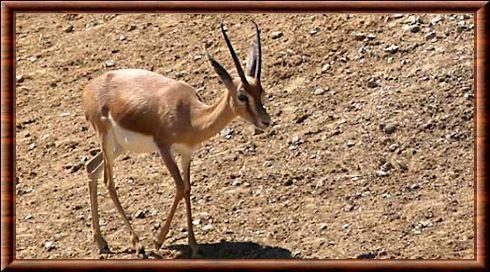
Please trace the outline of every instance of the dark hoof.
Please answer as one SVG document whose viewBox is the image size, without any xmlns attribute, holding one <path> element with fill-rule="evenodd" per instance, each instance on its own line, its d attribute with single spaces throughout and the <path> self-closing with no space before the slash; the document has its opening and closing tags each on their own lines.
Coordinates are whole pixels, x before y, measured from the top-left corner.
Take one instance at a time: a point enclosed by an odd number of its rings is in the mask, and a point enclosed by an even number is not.
<svg viewBox="0 0 490 272">
<path fill-rule="evenodd" d="M 148 257 L 145 252 L 145 250 L 143 246 L 140 246 L 137 250 L 137 254 L 141 256 L 143 259 L 147 259 Z"/>
<path fill-rule="evenodd" d="M 155 247 L 156 250 L 159 250 L 161 248 L 162 244 L 162 242 L 158 242 L 157 240 L 154 240 L 153 243 Z"/>
<path fill-rule="evenodd" d="M 107 254 L 111 253 L 110 249 L 109 249 L 108 245 L 106 245 L 100 248 L 99 249 L 99 254 Z"/>
</svg>

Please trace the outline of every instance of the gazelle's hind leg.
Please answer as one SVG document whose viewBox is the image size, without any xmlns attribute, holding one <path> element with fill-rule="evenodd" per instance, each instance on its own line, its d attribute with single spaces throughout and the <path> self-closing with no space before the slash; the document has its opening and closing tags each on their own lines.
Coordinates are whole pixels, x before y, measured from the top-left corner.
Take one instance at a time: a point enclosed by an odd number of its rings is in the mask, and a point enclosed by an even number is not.
<svg viewBox="0 0 490 272">
<path fill-rule="evenodd" d="M 98 205 L 97 194 L 97 190 L 98 182 L 97 175 L 88 176 L 90 177 L 89 184 L 89 188 L 91 207 L 93 234 L 94 241 L 96 242 L 99 249 L 99 253 L 109 253 L 110 251 L 106 240 L 102 237 L 100 229 L 99 220 Z"/>
<path fill-rule="evenodd" d="M 99 253 L 109 253 L 110 250 L 106 241 L 103 237 L 101 233 L 99 222 L 98 204 L 97 195 L 98 179 L 104 167 L 104 159 L 103 152 L 99 152 L 96 156 L 91 159 L 86 165 L 86 168 L 89 179 L 89 188 L 91 208 L 93 233 L 94 241 L 96 242 L 99 249 Z M 114 153 L 114 157 L 119 156 L 123 151 L 117 144 Z"/>
<path fill-rule="evenodd" d="M 114 161 L 116 156 L 115 152 L 118 148 L 112 133 L 111 133 L 102 138 L 102 145 L 104 160 L 103 166 L 104 172 L 104 182 L 109 190 L 109 194 L 116 208 L 122 217 L 126 226 L 128 229 L 132 237 L 132 243 L 138 253 L 142 254 L 145 258 L 145 252 L 143 247 L 140 243 L 139 237 L 135 233 L 123 208 L 118 198 L 113 178 L 113 171 Z"/>
</svg>

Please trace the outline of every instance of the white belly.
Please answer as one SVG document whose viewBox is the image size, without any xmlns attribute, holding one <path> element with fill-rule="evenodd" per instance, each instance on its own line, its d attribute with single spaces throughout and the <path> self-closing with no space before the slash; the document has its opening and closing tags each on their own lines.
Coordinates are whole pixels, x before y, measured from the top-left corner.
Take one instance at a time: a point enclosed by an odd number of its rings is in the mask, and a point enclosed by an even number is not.
<svg viewBox="0 0 490 272">
<path fill-rule="evenodd" d="M 128 130 L 120 126 L 110 117 L 109 118 L 112 124 L 113 131 L 114 137 L 117 143 L 125 150 L 136 153 L 150 153 L 154 151 L 158 151 L 158 148 L 152 136 L 149 136 L 139 133 Z"/>
</svg>

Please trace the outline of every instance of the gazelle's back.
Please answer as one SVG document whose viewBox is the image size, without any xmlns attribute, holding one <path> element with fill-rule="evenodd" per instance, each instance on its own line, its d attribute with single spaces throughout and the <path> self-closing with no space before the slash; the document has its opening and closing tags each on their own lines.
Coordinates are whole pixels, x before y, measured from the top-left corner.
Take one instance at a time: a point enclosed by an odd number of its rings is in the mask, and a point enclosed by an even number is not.
<svg viewBox="0 0 490 272">
<path fill-rule="evenodd" d="M 84 90 L 83 97 L 86 118 L 99 130 L 104 130 L 103 118 L 110 115 L 112 119 L 122 126 L 136 132 L 148 135 L 154 134 L 156 128 L 162 118 L 169 120 L 172 118 L 169 114 L 186 103 L 199 103 L 197 95 L 192 87 L 182 82 L 171 79 L 150 71 L 138 69 L 123 69 L 108 72 L 91 81 Z"/>
</svg>

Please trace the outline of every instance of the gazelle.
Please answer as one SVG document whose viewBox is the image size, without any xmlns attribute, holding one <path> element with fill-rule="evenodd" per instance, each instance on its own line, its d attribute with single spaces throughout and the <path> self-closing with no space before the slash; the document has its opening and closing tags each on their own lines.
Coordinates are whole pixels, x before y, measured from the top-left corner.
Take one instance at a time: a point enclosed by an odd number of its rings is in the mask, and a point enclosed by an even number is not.
<svg viewBox="0 0 490 272">
<path fill-rule="evenodd" d="M 157 238 L 154 242 L 156 249 L 160 248 L 170 228 L 172 219 L 180 200 L 185 199 L 188 235 L 188 242 L 194 256 L 198 255 L 198 246 L 195 240 L 193 229 L 190 196 L 190 169 L 191 155 L 203 141 L 215 135 L 237 117 L 241 117 L 262 130 L 270 125 L 270 117 L 263 106 L 262 101 L 263 90 L 260 79 L 261 71 L 261 54 L 260 31 L 254 21 L 256 35 L 256 43 L 252 44 L 245 73 L 221 22 L 220 28 L 237 70 L 239 78 L 232 78 L 225 68 L 212 57 L 205 47 L 205 52 L 214 70 L 226 89 L 219 101 L 210 106 L 203 103 L 190 85 L 160 75 L 150 71 L 135 69 L 124 69 L 107 72 L 89 83 L 84 90 L 83 97 L 86 118 L 97 132 L 102 151 L 87 163 L 86 168 L 90 179 L 89 185 L 93 233 L 94 239 L 98 246 L 100 254 L 110 252 L 107 242 L 102 236 L 100 230 L 97 199 L 97 181 L 103 169 L 105 186 L 109 189 L 109 194 L 132 237 L 132 243 L 138 253 L 145 255 L 144 250 L 127 217 L 118 199 L 113 180 L 113 168 L 116 157 L 125 151 L 144 153 L 158 151 L 164 163 L 174 180 L 176 187 L 176 194 L 171 208 Z M 182 176 L 174 157 L 174 153 L 180 153 Z"/>
</svg>

